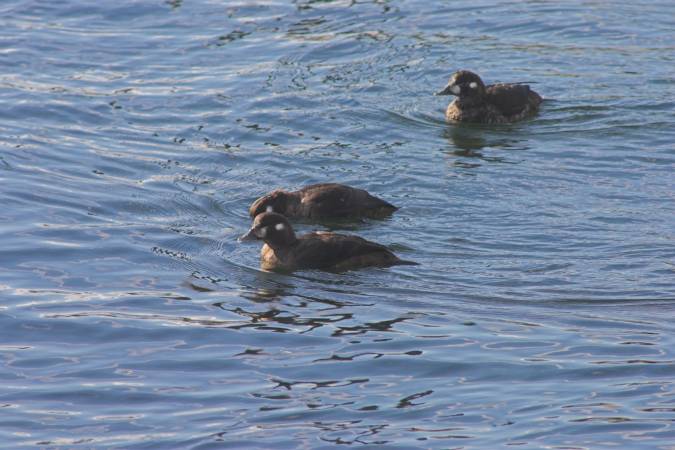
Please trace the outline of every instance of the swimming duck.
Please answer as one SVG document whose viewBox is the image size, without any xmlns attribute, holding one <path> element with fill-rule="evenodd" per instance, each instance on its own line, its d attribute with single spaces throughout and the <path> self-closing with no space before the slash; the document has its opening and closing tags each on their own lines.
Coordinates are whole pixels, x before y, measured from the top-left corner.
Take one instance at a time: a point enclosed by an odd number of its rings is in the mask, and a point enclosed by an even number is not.
<svg viewBox="0 0 675 450">
<path fill-rule="evenodd" d="M 301 269 L 318 269 L 340 271 L 369 266 L 416 265 L 417 263 L 401 260 L 384 246 L 353 235 L 345 235 L 329 232 L 313 232 L 297 237 L 287 218 L 281 214 L 270 212 L 265 212 L 256 216 L 250 230 L 239 241 L 260 240 L 264 241 L 261 253 L 260 265 L 263 270 L 290 271 Z"/>
<path fill-rule="evenodd" d="M 470 71 L 460 70 L 452 75 L 447 86 L 435 95 L 454 95 L 458 97 L 447 108 L 445 116 L 448 121 L 471 122 L 489 124 L 500 124 L 516 122 L 536 113 L 542 100 L 542 96 L 531 90 L 528 84 L 512 83 L 500 83 L 486 86 L 478 75 Z"/>
<path fill-rule="evenodd" d="M 324 183 L 309 185 L 297 191 L 290 191 L 276 190 L 256 200 L 249 209 L 250 216 L 254 217 L 263 212 L 275 212 L 290 218 L 302 218 L 311 219 L 357 217 L 363 216 L 374 217 L 383 217 L 392 213 L 399 208 L 370 194 L 367 191 L 336 183 Z"/>
</svg>

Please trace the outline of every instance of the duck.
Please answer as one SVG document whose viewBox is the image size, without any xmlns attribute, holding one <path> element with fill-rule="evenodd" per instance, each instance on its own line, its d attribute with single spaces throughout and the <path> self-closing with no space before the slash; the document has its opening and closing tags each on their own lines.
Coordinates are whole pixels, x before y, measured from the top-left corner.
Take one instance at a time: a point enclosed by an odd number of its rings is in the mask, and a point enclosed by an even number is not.
<svg viewBox="0 0 675 450">
<path fill-rule="evenodd" d="M 445 115 L 447 121 L 454 122 L 469 122 L 487 124 L 503 124 L 516 122 L 533 115 L 537 112 L 543 98 L 526 84 L 522 83 L 500 83 L 486 86 L 480 77 L 475 73 L 468 70 L 461 70 L 454 73 L 444 89 L 436 93 L 436 95 L 453 95 L 457 97 L 447 108 Z"/>
<path fill-rule="evenodd" d="M 341 272 L 369 266 L 384 267 L 399 265 L 417 265 L 417 263 L 401 259 L 383 245 L 352 235 L 347 235 L 330 232 L 315 231 L 301 236 L 296 235 L 289 221 L 285 216 L 275 212 L 263 212 L 255 217 L 250 230 L 238 239 L 242 241 L 251 241 L 262 240 L 264 244 L 261 251 L 260 268 L 267 271 L 289 272 L 305 269 L 315 269 Z"/>
<path fill-rule="evenodd" d="M 306 186 L 296 191 L 275 190 L 257 199 L 249 208 L 249 214 L 253 218 L 263 212 L 273 212 L 281 214 L 289 218 L 302 219 L 320 219 L 361 217 L 382 218 L 390 215 L 399 208 L 371 194 L 364 190 L 337 183 L 321 183 Z"/>
</svg>

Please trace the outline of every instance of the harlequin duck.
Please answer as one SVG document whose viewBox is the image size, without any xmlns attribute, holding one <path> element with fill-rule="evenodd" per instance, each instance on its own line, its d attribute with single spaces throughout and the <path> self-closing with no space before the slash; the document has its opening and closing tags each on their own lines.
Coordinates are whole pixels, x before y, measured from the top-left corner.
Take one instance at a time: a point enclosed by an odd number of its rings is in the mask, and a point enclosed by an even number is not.
<svg viewBox="0 0 675 450">
<path fill-rule="evenodd" d="M 542 100 L 541 96 L 535 92 L 526 84 L 515 83 L 509 84 L 495 84 L 486 86 L 478 75 L 466 70 L 460 70 L 452 75 L 447 86 L 435 95 L 454 95 L 458 97 L 448 106 L 445 116 L 448 121 L 469 122 L 488 124 L 499 124 L 510 123 L 521 120 L 536 113 Z"/>
<path fill-rule="evenodd" d="M 328 232 L 314 232 L 297 237 L 286 217 L 277 213 L 265 212 L 256 216 L 250 230 L 239 241 L 263 240 L 264 244 L 261 251 L 261 266 L 262 270 L 291 271 L 298 269 L 317 269 L 341 271 L 370 266 L 417 265 L 417 263 L 401 260 L 384 246 L 356 236 L 339 234 Z"/>
<path fill-rule="evenodd" d="M 249 209 L 250 216 L 254 217 L 263 212 L 275 212 L 290 218 L 299 218 L 312 219 L 358 217 L 363 216 L 375 218 L 384 217 L 399 209 L 387 202 L 371 195 L 367 191 L 336 183 L 325 183 L 309 185 L 297 191 L 290 191 L 276 190 L 256 200 Z"/>
</svg>

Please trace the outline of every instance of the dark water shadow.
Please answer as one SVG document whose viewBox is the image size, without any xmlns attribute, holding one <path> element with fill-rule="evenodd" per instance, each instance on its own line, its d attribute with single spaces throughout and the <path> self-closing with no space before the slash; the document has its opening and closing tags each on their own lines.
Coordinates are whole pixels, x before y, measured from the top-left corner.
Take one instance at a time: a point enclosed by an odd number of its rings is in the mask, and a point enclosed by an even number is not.
<svg viewBox="0 0 675 450">
<path fill-rule="evenodd" d="M 525 150 L 529 148 L 523 139 L 519 139 L 514 136 L 500 136 L 499 134 L 513 131 L 505 128 L 497 130 L 488 129 L 484 126 L 470 125 L 463 125 L 450 125 L 441 132 L 442 137 L 448 141 L 448 149 L 444 151 L 449 155 L 464 158 L 473 158 L 492 163 L 516 164 L 516 161 L 509 160 L 507 156 L 488 156 L 486 151 L 495 149 L 508 150 Z M 457 161 L 456 164 L 464 167 L 471 168 L 480 167 L 480 164 Z"/>
</svg>

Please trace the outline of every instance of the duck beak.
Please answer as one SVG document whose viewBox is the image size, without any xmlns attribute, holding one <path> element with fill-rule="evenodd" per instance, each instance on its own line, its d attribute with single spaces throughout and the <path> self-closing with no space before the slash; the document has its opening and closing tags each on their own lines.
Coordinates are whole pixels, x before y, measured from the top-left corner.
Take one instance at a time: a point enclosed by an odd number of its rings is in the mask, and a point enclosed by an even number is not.
<svg viewBox="0 0 675 450">
<path fill-rule="evenodd" d="M 440 91 L 435 93 L 434 95 L 438 96 L 449 95 L 457 95 L 459 91 L 459 87 L 453 84 L 448 84 L 444 89 Z"/>
<path fill-rule="evenodd" d="M 258 236 L 257 236 L 254 228 L 251 228 L 248 232 L 238 238 L 238 241 L 241 242 L 258 240 Z"/>
</svg>

